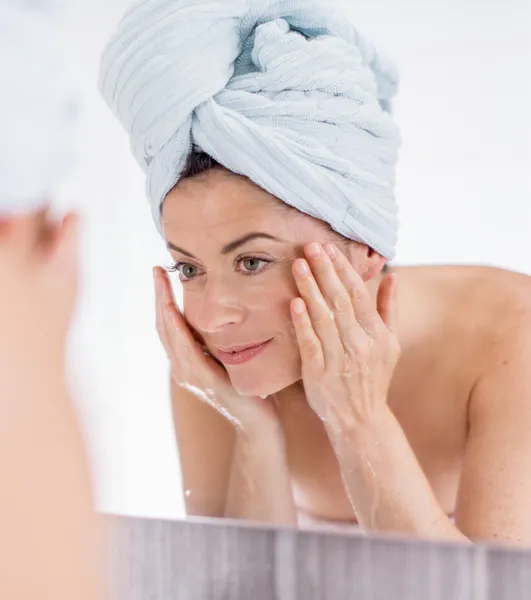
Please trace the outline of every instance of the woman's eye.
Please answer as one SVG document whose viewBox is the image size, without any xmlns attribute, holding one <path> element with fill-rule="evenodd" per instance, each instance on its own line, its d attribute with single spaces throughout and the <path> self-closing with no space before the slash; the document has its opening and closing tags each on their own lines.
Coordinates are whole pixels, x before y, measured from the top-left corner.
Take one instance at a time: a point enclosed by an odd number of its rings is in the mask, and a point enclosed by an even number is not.
<svg viewBox="0 0 531 600">
<path fill-rule="evenodd" d="M 258 258 L 252 257 L 247 257 L 240 260 L 244 267 L 245 271 L 252 272 L 258 271 L 261 267 L 261 263 L 267 263 L 267 261 Z"/>
<path fill-rule="evenodd" d="M 195 274 L 196 266 L 186 263 L 181 263 L 176 266 L 176 270 L 179 274 L 184 280 L 190 279 L 194 277 L 196 273 Z"/>
</svg>

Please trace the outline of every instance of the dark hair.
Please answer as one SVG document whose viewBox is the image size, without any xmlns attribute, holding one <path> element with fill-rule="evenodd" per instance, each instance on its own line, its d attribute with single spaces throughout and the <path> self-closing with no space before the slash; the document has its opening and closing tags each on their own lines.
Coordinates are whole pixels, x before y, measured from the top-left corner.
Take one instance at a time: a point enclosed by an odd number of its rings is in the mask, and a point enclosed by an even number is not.
<svg viewBox="0 0 531 600">
<path fill-rule="evenodd" d="M 184 170 L 180 177 L 180 181 L 204 174 L 213 169 L 222 167 L 223 166 L 206 153 L 194 150 L 188 157 L 186 165 Z M 166 197 L 159 207 L 159 212 L 162 216 Z"/>
<path fill-rule="evenodd" d="M 199 175 L 216 168 L 222 167 L 223 166 L 206 153 L 195 150 L 189 155 L 186 166 L 181 176 L 181 179 L 187 179 Z"/>
</svg>

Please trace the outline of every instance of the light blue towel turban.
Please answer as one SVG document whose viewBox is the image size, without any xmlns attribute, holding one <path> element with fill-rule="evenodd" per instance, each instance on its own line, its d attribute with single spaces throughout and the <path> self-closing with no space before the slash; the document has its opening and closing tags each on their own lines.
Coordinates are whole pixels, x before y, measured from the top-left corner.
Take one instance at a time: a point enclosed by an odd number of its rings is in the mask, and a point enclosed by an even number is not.
<svg viewBox="0 0 531 600">
<path fill-rule="evenodd" d="M 147 192 L 156 224 L 162 232 L 160 206 L 171 189 L 178 183 L 193 150 L 204 152 L 233 172 L 247 177 L 269 193 L 305 213 L 329 223 L 334 230 L 348 238 L 367 244 L 389 260 L 394 257 L 398 225 L 394 194 L 395 168 L 401 136 L 389 113 L 390 101 L 397 90 L 398 74 L 393 64 L 385 59 L 357 31 L 343 14 L 332 9 L 329 2 L 314 0 L 137 0 L 124 16 L 103 54 L 99 85 L 104 98 L 130 136 L 132 152 L 147 176 Z"/>
<path fill-rule="evenodd" d="M 77 90 L 65 59 L 65 41 L 59 4 L 53 0 L 0 0 L 0 216 L 25 214 L 48 206 L 62 179 L 74 162 L 77 127 L 78 99 Z"/>
</svg>

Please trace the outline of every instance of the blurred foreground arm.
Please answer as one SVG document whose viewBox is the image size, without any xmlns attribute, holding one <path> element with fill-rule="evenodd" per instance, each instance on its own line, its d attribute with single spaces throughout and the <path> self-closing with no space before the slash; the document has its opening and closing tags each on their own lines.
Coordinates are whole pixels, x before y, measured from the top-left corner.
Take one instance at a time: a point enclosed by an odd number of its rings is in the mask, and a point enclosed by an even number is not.
<svg viewBox="0 0 531 600">
<path fill-rule="evenodd" d="M 76 95 L 65 72 L 65 47 L 56 0 L 1 0 L 0 5 L 0 462 L 0 599 L 5 600 L 103 600 L 103 569 L 97 518 L 93 511 L 88 468 L 80 431 L 67 390 L 64 368 L 66 338 L 76 298 L 76 259 L 77 219 L 72 216 L 54 225 L 45 209 L 75 153 L 72 134 L 76 120 Z"/>
<path fill-rule="evenodd" d="M 64 348 L 76 294 L 76 217 L 68 217 L 62 225 L 48 224 L 45 213 L 14 219 L 0 219 L 0 414 L 0 598 L 23 600 L 100 600 L 104 599 L 102 552 L 98 519 L 93 509 L 88 467 L 79 426 L 66 386 L 64 370 Z"/>
</svg>

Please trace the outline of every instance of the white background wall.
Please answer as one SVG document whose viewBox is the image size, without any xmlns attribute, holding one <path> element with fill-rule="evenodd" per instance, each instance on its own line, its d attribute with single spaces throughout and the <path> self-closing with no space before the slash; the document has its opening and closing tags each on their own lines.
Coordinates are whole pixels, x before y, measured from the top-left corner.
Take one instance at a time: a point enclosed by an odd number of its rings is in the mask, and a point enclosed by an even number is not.
<svg viewBox="0 0 531 600">
<path fill-rule="evenodd" d="M 531 274 L 530 89 L 530 17 L 528 0 L 343 0 L 342 4 L 360 30 L 398 63 L 402 74 L 401 92 L 394 108 L 404 139 L 399 166 L 397 195 L 403 221 L 396 264 L 476 263 L 498 265 Z M 60 195 L 61 204 L 78 206 L 85 218 L 82 298 L 72 342 L 72 364 L 74 380 L 93 461 L 100 509 L 134 515 L 174 517 L 182 514 L 179 473 L 167 389 L 167 366 L 155 332 L 151 267 L 169 261 L 151 220 L 140 172 L 129 153 L 127 138 L 100 98 L 96 88 L 99 53 L 128 2 L 124 0 L 68 0 L 68 18 L 72 57 L 84 97 L 79 165 Z"/>
</svg>

